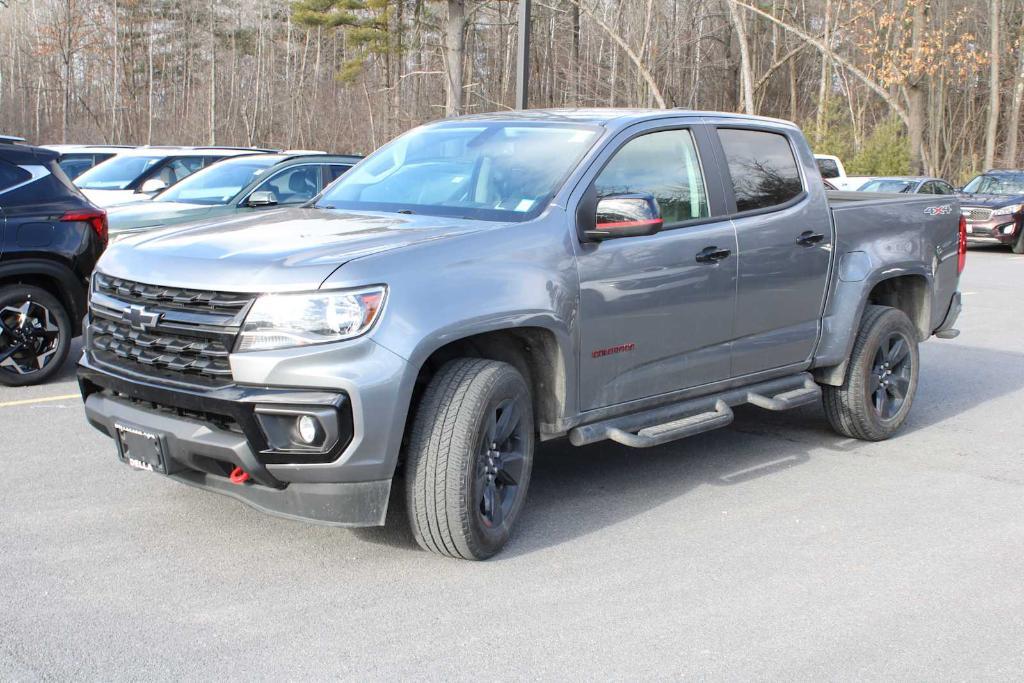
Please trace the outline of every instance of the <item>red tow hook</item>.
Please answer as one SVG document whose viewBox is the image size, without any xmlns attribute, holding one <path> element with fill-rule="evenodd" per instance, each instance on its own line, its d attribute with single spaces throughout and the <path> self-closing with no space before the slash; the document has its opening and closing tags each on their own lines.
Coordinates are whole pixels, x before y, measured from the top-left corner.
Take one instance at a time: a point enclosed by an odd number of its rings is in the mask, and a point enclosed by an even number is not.
<svg viewBox="0 0 1024 683">
<path fill-rule="evenodd" d="M 232 484 L 238 485 L 242 485 L 250 479 L 250 475 L 240 467 L 236 466 L 229 475 L 229 479 Z"/>
</svg>

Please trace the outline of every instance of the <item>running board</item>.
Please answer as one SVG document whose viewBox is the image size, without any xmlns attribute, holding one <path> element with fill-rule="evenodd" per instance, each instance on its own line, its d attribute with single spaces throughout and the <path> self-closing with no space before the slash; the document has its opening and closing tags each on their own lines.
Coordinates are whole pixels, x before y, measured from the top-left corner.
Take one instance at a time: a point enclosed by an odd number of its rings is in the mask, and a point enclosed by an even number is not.
<svg viewBox="0 0 1024 683">
<path fill-rule="evenodd" d="M 568 433 L 572 445 L 581 446 L 608 439 L 632 447 L 642 448 L 655 446 L 728 425 L 735 418 L 731 407 L 748 403 L 769 410 L 786 410 L 813 402 L 820 398 L 821 390 L 809 372 L 792 375 L 632 414 L 577 427 Z"/>
</svg>

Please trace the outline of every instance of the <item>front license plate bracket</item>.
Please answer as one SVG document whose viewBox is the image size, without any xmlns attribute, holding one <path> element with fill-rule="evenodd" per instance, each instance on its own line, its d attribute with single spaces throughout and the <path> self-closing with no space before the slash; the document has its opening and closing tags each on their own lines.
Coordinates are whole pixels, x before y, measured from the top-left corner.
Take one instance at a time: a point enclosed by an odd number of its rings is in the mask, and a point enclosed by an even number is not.
<svg viewBox="0 0 1024 683">
<path fill-rule="evenodd" d="M 115 423 L 116 441 L 119 457 L 123 462 L 136 469 L 167 474 L 165 454 L 166 450 L 163 438 L 159 435 L 132 425 L 120 423 Z"/>
</svg>

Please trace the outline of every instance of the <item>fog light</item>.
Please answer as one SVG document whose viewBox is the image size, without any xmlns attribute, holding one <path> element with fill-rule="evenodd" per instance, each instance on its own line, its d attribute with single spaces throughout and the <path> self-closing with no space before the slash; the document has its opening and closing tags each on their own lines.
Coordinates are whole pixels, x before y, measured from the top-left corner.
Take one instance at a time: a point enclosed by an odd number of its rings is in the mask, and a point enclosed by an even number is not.
<svg viewBox="0 0 1024 683">
<path fill-rule="evenodd" d="M 1012 233 L 1014 229 L 1014 224 L 1010 224 L 1010 225 L 1005 226 L 1002 228 L 1002 232 L 1007 235 L 1012 234 Z"/>
<path fill-rule="evenodd" d="M 303 415 L 298 418 L 296 422 L 297 430 L 299 436 L 302 441 L 307 444 L 313 444 L 317 439 L 319 432 L 319 426 L 317 420 L 313 417 L 309 415 Z"/>
</svg>

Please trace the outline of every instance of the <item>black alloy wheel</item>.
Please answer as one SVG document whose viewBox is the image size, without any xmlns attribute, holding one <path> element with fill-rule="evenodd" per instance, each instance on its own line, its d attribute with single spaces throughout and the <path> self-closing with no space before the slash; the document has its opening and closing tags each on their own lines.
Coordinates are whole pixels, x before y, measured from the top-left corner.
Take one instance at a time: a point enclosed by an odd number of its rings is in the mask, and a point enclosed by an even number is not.
<svg viewBox="0 0 1024 683">
<path fill-rule="evenodd" d="M 901 331 L 893 331 L 880 343 L 873 362 L 871 380 L 868 386 L 871 402 L 878 417 L 884 420 L 890 420 L 899 414 L 908 394 L 913 374 L 913 358 L 910 352 L 910 342 Z"/>
<path fill-rule="evenodd" d="M 495 410 L 486 415 L 481 446 L 478 451 L 474 492 L 479 502 L 478 509 L 481 523 L 488 528 L 499 528 L 515 506 L 520 490 L 520 482 L 523 476 L 525 459 L 523 448 L 527 438 L 523 433 L 523 418 L 518 399 L 506 399 L 499 404 Z"/>
<path fill-rule="evenodd" d="M 70 344 L 71 325 L 63 305 L 49 293 L 36 287 L 15 285 L 0 289 L 0 385 L 19 386 L 42 382 L 57 372 L 67 356 Z"/>
<path fill-rule="evenodd" d="M 481 560 L 493 556 L 507 543 L 525 504 L 533 460 L 535 436 L 530 386 L 513 365 L 489 359 L 467 357 L 450 361 L 436 371 L 415 408 L 405 455 L 405 487 L 410 525 L 417 543 L 426 550 L 454 558 Z"/>
</svg>

